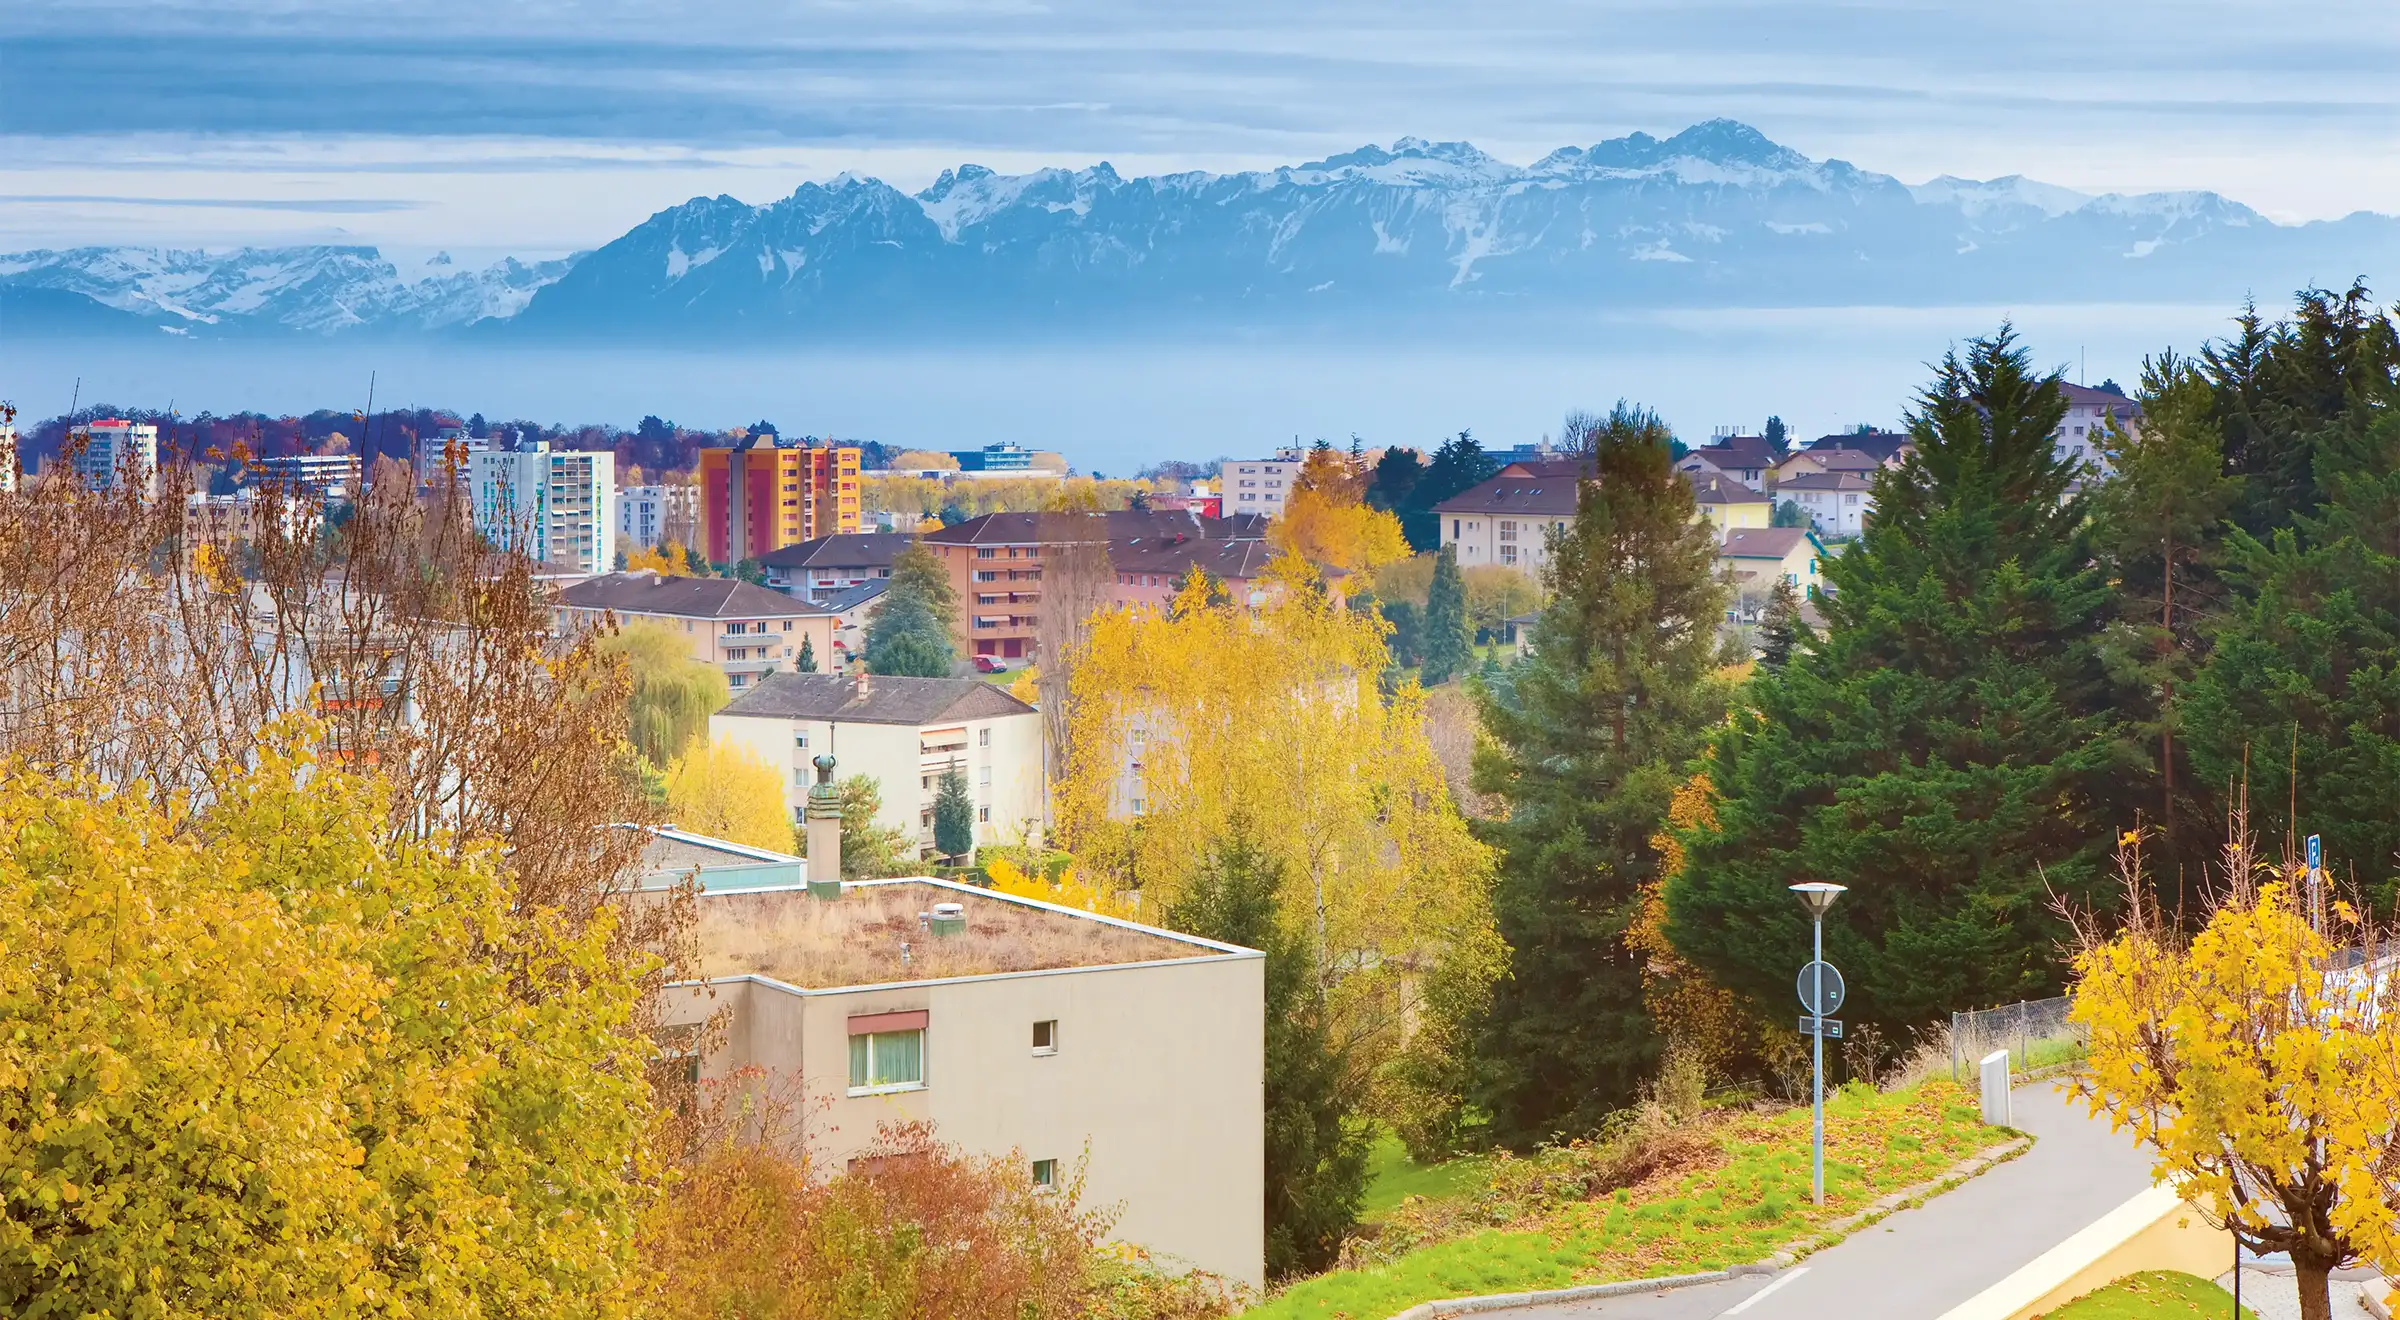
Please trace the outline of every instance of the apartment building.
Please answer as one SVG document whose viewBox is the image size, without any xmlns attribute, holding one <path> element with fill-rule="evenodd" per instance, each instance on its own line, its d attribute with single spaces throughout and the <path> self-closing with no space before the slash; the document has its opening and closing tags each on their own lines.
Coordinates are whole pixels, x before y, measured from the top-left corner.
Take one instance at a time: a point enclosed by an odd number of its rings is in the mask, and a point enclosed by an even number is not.
<svg viewBox="0 0 2400 1320">
<path fill-rule="evenodd" d="M 19 471 L 18 433 L 13 423 L 0 423 L 0 494 L 12 493 L 18 489 Z"/>
<path fill-rule="evenodd" d="M 1736 529 L 1768 527 L 1771 523 L 1773 505 L 1771 497 L 1733 479 L 1712 471 L 1687 471 L 1683 473 L 1693 489 L 1696 516 L 1709 522 L 1720 540 Z"/>
<path fill-rule="evenodd" d="M 871 581 L 890 579 L 895 559 L 915 538 L 901 532 L 848 533 L 819 537 L 767 553 L 757 558 L 770 588 L 816 604 Z"/>
<path fill-rule="evenodd" d="M 251 460 L 246 478 L 253 485 L 272 484 L 289 493 L 332 504 L 356 501 L 362 489 L 363 467 L 360 456 L 346 454 L 295 454 Z"/>
<path fill-rule="evenodd" d="M 144 500 L 156 500 L 159 491 L 157 426 L 118 418 L 95 420 L 75 433 L 81 447 L 73 455 L 72 470 L 88 489 L 99 491 L 137 490 Z"/>
<path fill-rule="evenodd" d="M 1502 468 L 1500 474 L 1435 506 L 1441 546 L 1454 548 L 1461 568 L 1492 565 L 1511 568 L 1538 582 L 1548 557 L 1548 537 L 1554 532 L 1563 532 L 1576 513 L 1580 466 L 1569 461 L 1549 463 L 1512 463 Z"/>
<path fill-rule="evenodd" d="M 470 458 L 470 499 L 477 531 L 496 548 L 593 574 L 605 574 L 613 567 L 616 545 L 614 455 L 606 451 L 553 451 L 547 441 L 524 441 L 517 450 L 476 452 Z"/>
<path fill-rule="evenodd" d="M 763 442 L 699 451 L 701 550 L 715 563 L 732 564 L 819 537 L 860 531 L 859 449 L 784 443 L 770 435 Z"/>
<path fill-rule="evenodd" d="M 814 757 L 829 752 L 840 760 L 844 774 L 865 774 L 877 783 L 883 806 L 877 823 L 902 830 L 931 849 L 933 803 L 941 776 L 954 764 L 966 778 L 976 809 L 976 845 L 1011 844 L 1042 837 L 1046 815 L 1042 724 L 1037 710 L 982 679 L 785 673 L 767 675 L 710 718 L 711 738 L 739 743 L 779 772 L 795 823 L 802 819 Z"/>
<path fill-rule="evenodd" d="M 1046 579 L 1093 606 L 1108 601 L 1113 576 L 1108 547 L 1114 542 L 1184 536 L 1190 539 L 1263 540 L 1267 518 L 1257 513 L 1213 519 L 1188 511 L 1119 510 L 1102 513 L 1005 513 L 985 515 L 924 535 L 922 542 L 944 563 L 961 604 L 959 644 L 967 654 L 1005 659 L 1033 659 Z"/>
<path fill-rule="evenodd" d="M 1728 622 L 1754 622 L 1761 614 L 1777 580 L 1790 584 L 1804 600 L 1817 594 L 1822 585 L 1821 566 L 1830 553 L 1812 530 L 1800 528 L 1759 528 L 1728 531 L 1719 550 L 1718 564 L 1732 577 L 1736 597 L 1728 606 Z"/>
<path fill-rule="evenodd" d="M 1227 460 L 1220 465 L 1218 486 L 1222 509 L 1228 514 L 1259 514 L 1271 519 L 1283 513 L 1303 465 L 1304 452 L 1296 447 L 1285 447 L 1268 459 Z"/>
<path fill-rule="evenodd" d="M 473 455 L 490 452 L 492 446 L 488 438 L 471 436 L 465 427 L 443 427 L 433 434 L 418 438 L 413 456 L 413 467 L 417 483 L 422 488 L 429 488 L 442 484 L 451 462 L 456 462 L 455 483 L 463 490 L 470 484 Z"/>
<path fill-rule="evenodd" d="M 816 666 L 829 669 L 834 663 L 835 615 L 827 611 L 739 579 L 682 577 L 645 571 L 605 574 L 561 588 L 552 604 L 555 624 L 562 631 L 616 622 L 651 621 L 686 637 L 693 658 L 721 669 L 733 691 L 742 692 L 766 675 L 796 670 L 804 642 Z"/>
<path fill-rule="evenodd" d="M 1032 471 L 1033 452 L 1012 442 L 1004 442 L 985 446 L 976 450 L 951 451 L 950 456 L 958 463 L 960 472 L 1025 473 Z"/>
<path fill-rule="evenodd" d="M 1691 450 L 1677 464 L 1678 469 L 1691 474 L 1712 473 L 1741 484 L 1755 492 L 1764 492 L 1776 460 L 1773 449 L 1763 437 L 1726 434 L 1715 437 L 1709 445 Z"/>
<path fill-rule="evenodd" d="M 625 487 L 618 495 L 618 539 L 623 548 L 655 547 L 671 541 L 686 547 L 697 547 L 700 518 L 698 487 L 678 484 Z"/>
<path fill-rule="evenodd" d="M 1168 1267 L 1198 1268 L 1254 1287 L 1264 1281 L 1264 958 L 1256 951 L 958 883 L 922 878 L 838 882 L 829 874 L 821 886 L 706 891 L 697 901 L 697 936 L 710 980 L 670 987 L 664 996 L 665 1040 L 696 1039 L 713 1016 L 724 1024 L 695 1066 L 706 1080 L 760 1075 L 803 1086 L 813 1115 L 810 1156 L 820 1168 L 841 1169 L 874 1152 L 878 1127 L 890 1122 L 931 1122 L 940 1140 L 977 1154 L 1015 1158 L 1028 1185 L 1055 1189 L 1082 1172 L 1084 1204 L 1121 1207 L 1111 1233 Z"/>
<path fill-rule="evenodd" d="M 1220 583 L 1235 602 L 1243 602 L 1265 587 L 1267 568 L 1279 552 L 1266 540 L 1213 540 L 1152 537 L 1111 542 L 1108 551 L 1115 582 L 1111 603 L 1164 608 L 1180 590 L 1194 567 Z"/>
<path fill-rule="evenodd" d="M 2054 453 L 2063 458 L 2087 465 L 2094 476 L 2104 478 L 2114 474 L 2105 452 L 2108 427 L 2112 420 L 2137 435 L 2142 415 L 2139 405 L 2122 395 L 2062 382 L 2069 406 L 2054 433 Z"/>
</svg>

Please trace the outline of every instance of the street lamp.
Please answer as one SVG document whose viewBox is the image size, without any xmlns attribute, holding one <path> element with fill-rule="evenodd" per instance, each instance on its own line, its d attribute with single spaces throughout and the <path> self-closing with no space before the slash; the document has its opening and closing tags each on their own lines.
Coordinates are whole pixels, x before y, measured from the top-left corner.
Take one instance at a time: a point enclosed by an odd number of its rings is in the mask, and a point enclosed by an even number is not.
<svg viewBox="0 0 2400 1320">
<path fill-rule="evenodd" d="M 1812 918 L 1813 938 L 1812 962 L 1803 969 L 1799 984 L 1800 999 L 1811 1016 L 1803 1021 L 1813 1041 L 1813 1117 L 1812 1200 L 1817 1207 L 1824 1205 L 1824 1135 L 1823 1044 L 1831 1014 L 1839 1008 L 1845 990 L 1839 973 L 1823 960 L 1822 919 L 1846 886 L 1822 882 L 1808 882 L 1788 886 Z"/>
</svg>

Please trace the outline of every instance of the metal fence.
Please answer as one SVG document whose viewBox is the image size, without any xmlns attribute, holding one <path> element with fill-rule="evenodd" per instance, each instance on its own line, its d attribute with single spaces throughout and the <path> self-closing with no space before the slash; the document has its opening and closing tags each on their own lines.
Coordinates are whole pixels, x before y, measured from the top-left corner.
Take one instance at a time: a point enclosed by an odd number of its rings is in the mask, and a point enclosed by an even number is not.
<svg viewBox="0 0 2400 1320">
<path fill-rule="evenodd" d="M 2067 1021 L 2070 1000 L 2063 997 L 2023 1002 L 1987 1010 L 1953 1013 L 1950 1028 L 1950 1050 L 1953 1081 L 1967 1083 L 1981 1059 L 1998 1048 L 2010 1052 L 2012 1071 L 2019 1072 L 2081 1058 L 2088 1042 L 2085 1027 Z"/>
</svg>

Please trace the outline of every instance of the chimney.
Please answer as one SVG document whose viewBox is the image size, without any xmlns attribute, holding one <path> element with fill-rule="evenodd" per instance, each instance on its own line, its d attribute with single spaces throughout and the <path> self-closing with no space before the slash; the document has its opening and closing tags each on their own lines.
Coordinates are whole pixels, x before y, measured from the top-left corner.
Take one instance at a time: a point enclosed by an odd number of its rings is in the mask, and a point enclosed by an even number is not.
<svg viewBox="0 0 2400 1320">
<path fill-rule="evenodd" d="M 856 664 L 854 696 L 856 700 L 865 700 L 871 693 L 871 679 L 870 672 L 863 657 Z"/>
<path fill-rule="evenodd" d="M 833 900 L 841 895 L 841 807 L 839 790 L 833 783 L 834 757 L 826 752 L 813 759 L 817 777 L 808 794 L 804 811 L 806 843 L 806 877 L 811 897 Z"/>
</svg>

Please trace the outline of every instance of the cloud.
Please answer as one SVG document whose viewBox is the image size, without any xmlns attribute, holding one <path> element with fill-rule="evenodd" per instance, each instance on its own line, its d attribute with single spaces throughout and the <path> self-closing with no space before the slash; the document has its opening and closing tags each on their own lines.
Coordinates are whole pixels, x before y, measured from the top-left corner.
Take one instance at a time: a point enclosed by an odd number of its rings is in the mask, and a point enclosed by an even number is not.
<svg viewBox="0 0 2400 1320">
<path fill-rule="evenodd" d="M 0 204 L 96 204 L 122 206 L 242 210 L 339 214 L 383 214 L 420 209 L 427 203 L 401 199 L 369 198 L 297 199 L 254 198 L 208 198 L 60 193 L 56 194 L 0 194 Z"/>
</svg>

